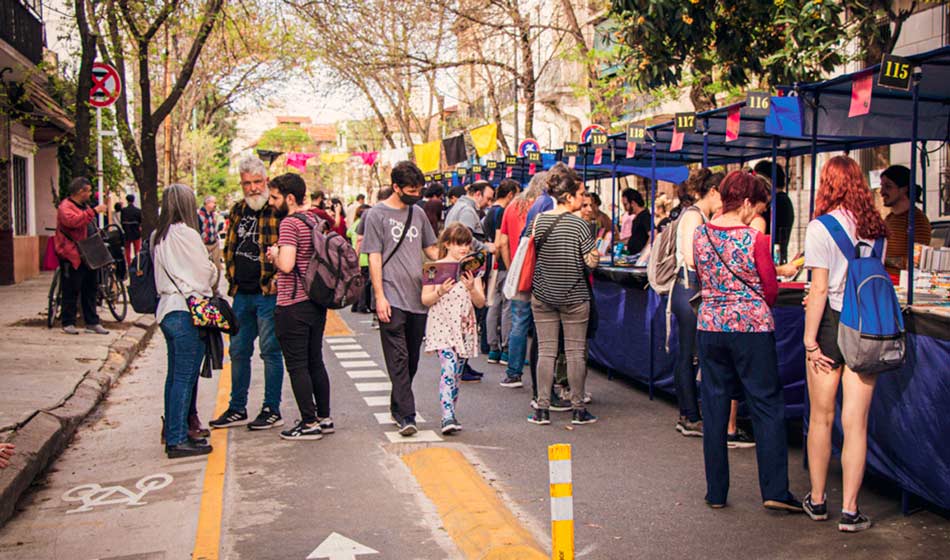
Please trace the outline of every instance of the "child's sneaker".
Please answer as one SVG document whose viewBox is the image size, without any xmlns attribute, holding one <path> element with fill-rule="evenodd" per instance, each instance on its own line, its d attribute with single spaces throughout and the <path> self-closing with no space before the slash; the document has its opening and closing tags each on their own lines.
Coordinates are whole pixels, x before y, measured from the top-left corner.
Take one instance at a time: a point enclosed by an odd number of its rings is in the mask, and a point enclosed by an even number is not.
<svg viewBox="0 0 950 560">
<path fill-rule="evenodd" d="M 461 430 L 461 427 L 454 416 L 443 419 L 441 425 L 441 433 L 444 435 L 448 435 L 452 434 Z"/>
</svg>

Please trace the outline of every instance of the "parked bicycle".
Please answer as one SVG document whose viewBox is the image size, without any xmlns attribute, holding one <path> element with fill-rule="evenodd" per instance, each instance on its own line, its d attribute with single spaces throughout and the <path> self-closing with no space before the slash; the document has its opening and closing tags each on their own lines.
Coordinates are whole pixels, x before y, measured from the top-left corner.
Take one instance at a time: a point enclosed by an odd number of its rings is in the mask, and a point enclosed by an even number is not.
<svg viewBox="0 0 950 560">
<path fill-rule="evenodd" d="M 123 244 L 123 232 L 119 226 L 112 224 L 100 230 L 99 234 L 107 248 L 112 260 L 97 270 L 97 306 L 101 307 L 106 306 L 115 320 L 119 322 L 123 321 L 127 315 L 129 301 L 126 287 L 124 283 L 125 267 Z M 47 324 L 48 328 L 52 328 L 62 312 L 62 268 L 60 265 L 54 272 L 48 296 L 48 307 Z M 49 231 L 55 231 L 55 228 L 45 228 Z"/>
</svg>

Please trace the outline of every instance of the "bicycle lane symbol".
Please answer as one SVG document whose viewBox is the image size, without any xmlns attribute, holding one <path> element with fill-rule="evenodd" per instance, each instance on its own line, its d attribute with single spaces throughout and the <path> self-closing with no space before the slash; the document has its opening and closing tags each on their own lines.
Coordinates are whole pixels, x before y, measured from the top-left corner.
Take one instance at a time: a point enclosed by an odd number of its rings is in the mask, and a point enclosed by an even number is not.
<svg viewBox="0 0 950 560">
<path fill-rule="evenodd" d="M 142 500 L 146 494 L 165 488 L 174 480 L 170 474 L 160 473 L 146 476 L 137 481 L 135 485 L 137 492 L 128 489 L 122 486 L 103 486 L 94 483 L 77 486 L 64 493 L 62 497 L 62 501 L 83 503 L 77 508 L 65 512 L 68 514 L 92 511 L 96 507 L 115 505 L 139 506 L 148 504 Z"/>
</svg>

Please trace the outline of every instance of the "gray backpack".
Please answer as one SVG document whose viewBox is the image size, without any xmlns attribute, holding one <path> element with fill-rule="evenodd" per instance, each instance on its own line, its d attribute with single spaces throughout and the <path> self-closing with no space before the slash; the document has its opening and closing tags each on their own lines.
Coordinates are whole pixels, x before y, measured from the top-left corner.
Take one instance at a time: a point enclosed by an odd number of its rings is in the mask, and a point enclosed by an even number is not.
<svg viewBox="0 0 950 560">
<path fill-rule="evenodd" d="M 656 236 L 651 250 L 647 270 L 649 285 L 657 294 L 667 296 L 666 315 L 666 329 L 665 350 L 669 353 L 669 343 L 671 327 L 672 305 L 672 290 L 680 272 L 676 265 L 677 234 L 679 223 L 687 212 L 693 211 L 700 212 L 705 223 L 705 216 L 696 206 L 690 206 L 682 211 L 678 217 Z"/>
<path fill-rule="evenodd" d="M 318 305 L 331 309 L 340 309 L 357 301 L 364 286 L 364 281 L 360 271 L 358 255 L 346 238 L 333 231 L 329 231 L 325 221 L 316 219 L 307 213 L 296 213 L 291 215 L 307 224 L 311 231 L 314 251 L 305 274 L 301 274 L 295 267 L 295 273 L 302 278 L 303 285 L 310 299 Z"/>
</svg>

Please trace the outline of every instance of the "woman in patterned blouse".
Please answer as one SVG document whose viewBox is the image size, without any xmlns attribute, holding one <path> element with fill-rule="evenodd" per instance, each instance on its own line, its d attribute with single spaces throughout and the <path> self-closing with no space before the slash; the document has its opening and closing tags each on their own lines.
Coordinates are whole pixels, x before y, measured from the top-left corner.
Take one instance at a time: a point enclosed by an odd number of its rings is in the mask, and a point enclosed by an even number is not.
<svg viewBox="0 0 950 560">
<path fill-rule="evenodd" d="M 732 388 L 741 384 L 748 403 L 757 442 L 756 449 L 760 487 L 764 508 L 802 513 L 801 503 L 788 491 L 787 448 L 782 387 L 779 381 L 772 311 L 778 292 L 776 269 L 771 260 L 769 238 L 749 227 L 751 220 L 764 209 L 769 197 L 767 185 L 762 179 L 743 171 L 735 171 L 726 176 L 719 188 L 722 201 L 722 214 L 713 220 L 697 227 L 693 237 L 693 251 L 703 299 L 698 314 L 697 348 L 702 375 L 701 391 L 704 426 L 703 443 L 707 484 L 706 502 L 711 508 L 725 507 L 729 484 L 727 449 L 727 429 Z"/>
</svg>

